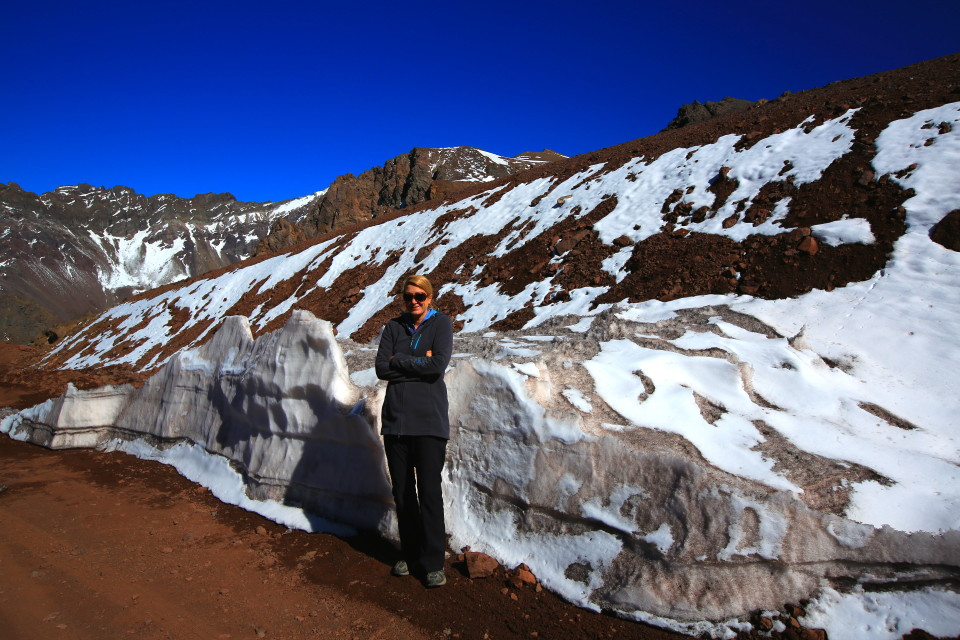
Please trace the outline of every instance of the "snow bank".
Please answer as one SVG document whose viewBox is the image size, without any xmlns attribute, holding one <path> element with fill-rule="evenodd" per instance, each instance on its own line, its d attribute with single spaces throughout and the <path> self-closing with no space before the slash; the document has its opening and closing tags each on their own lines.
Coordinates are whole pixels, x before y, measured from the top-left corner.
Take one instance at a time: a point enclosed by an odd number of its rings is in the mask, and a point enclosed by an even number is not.
<svg viewBox="0 0 960 640">
<path fill-rule="evenodd" d="M 769 329 L 722 306 L 664 312 L 636 306 L 603 312 L 591 325 L 571 332 L 564 321 L 509 335 L 457 336 L 456 352 L 487 356 L 455 359 L 447 377 L 453 426 L 443 482 L 452 548 L 465 545 L 492 554 L 510 567 L 525 561 L 548 587 L 583 607 L 608 610 L 684 631 L 723 634 L 752 612 L 818 596 L 823 611 L 846 607 L 851 592 L 831 600 L 830 594 L 851 580 L 894 586 L 903 578 L 935 584 L 955 573 L 960 531 L 943 525 L 939 534 L 871 526 L 841 499 L 881 475 L 913 492 L 912 478 L 856 456 L 859 449 L 882 461 L 875 448 L 911 448 L 926 473 L 936 475 L 941 454 L 923 434 L 883 443 L 902 429 L 874 424 L 877 416 L 856 407 L 859 381 L 827 365 L 814 352 L 769 335 Z M 373 529 L 394 536 L 390 494 L 377 428 L 383 385 L 368 376 L 375 350 L 352 344 L 345 356 L 328 323 L 297 311 L 280 331 L 252 340 L 246 318 L 231 317 L 205 346 L 179 353 L 140 389 L 70 390 L 62 397 L 5 419 L 0 428 L 15 437 L 55 447 L 100 446 L 167 462 L 220 497 L 290 526 L 311 530 Z M 951 517 L 951 488 L 942 482 L 936 518 Z M 910 592 L 904 601 L 907 613 L 926 592 Z"/>
<path fill-rule="evenodd" d="M 146 457 L 172 460 L 181 469 L 184 457 L 168 446 L 186 441 L 225 458 L 242 475 L 248 499 L 285 504 L 347 527 L 389 531 L 392 522 L 391 501 L 382 448 L 371 417 L 352 382 L 329 323 L 318 320 L 306 312 L 296 312 L 282 330 L 253 341 L 246 318 L 230 317 L 206 345 L 179 353 L 140 389 L 126 387 L 89 391 L 68 390 L 63 397 L 7 419 L 5 430 L 53 448 L 107 446 L 124 449 L 114 441 L 142 438 L 162 451 Z M 191 476 L 193 480 L 209 477 L 208 485 L 225 487 L 231 484 L 197 468 Z M 272 518 L 268 508 L 254 509 Z M 245 506 L 239 497 L 227 501 Z M 223 489 L 224 495 L 237 493 Z"/>
</svg>

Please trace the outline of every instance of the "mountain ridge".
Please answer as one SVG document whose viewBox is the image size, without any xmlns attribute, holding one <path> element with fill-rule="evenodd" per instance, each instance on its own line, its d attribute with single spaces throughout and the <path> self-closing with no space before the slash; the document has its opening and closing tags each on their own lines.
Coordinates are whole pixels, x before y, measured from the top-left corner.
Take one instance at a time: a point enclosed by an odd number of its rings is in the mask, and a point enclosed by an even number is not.
<svg viewBox="0 0 960 640">
<path fill-rule="evenodd" d="M 461 146 L 435 149 L 416 147 L 409 152 L 390 159 L 382 167 L 374 167 L 356 176 L 350 173 L 338 176 L 306 215 L 296 222 L 279 221 L 257 249 L 257 253 L 283 250 L 303 240 L 356 223 L 374 219 L 395 210 L 403 210 L 420 203 L 448 197 L 475 183 L 485 183 L 566 157 L 553 151 L 525 152 L 511 158 L 500 156 L 472 147 Z"/>
<path fill-rule="evenodd" d="M 293 214 L 313 197 L 266 204 L 239 202 L 231 194 L 199 194 L 191 198 L 180 198 L 171 194 L 144 196 L 125 186 L 106 188 L 85 184 L 62 186 L 51 192 L 32 194 L 13 183 L 0 186 L 0 222 L 5 230 L 0 243 L 5 260 L 0 273 L 0 297 L 16 300 L 62 323 L 113 305 L 132 293 L 221 267 L 251 255 L 260 236 L 265 234 L 273 217 Z M 46 328 L 7 317 L 7 340 L 29 341 Z"/>
<path fill-rule="evenodd" d="M 507 159 L 477 149 L 456 147 L 444 150 L 414 149 L 432 173 L 418 183 L 395 169 L 403 154 L 375 171 L 383 180 L 424 186 L 411 197 L 401 190 L 382 205 L 360 201 L 363 182 L 348 174 L 333 181 L 334 197 L 326 198 L 329 188 L 307 196 L 276 202 L 240 202 L 231 194 L 206 193 L 183 199 L 172 194 L 143 195 L 126 186 L 98 187 L 85 183 L 64 186 L 42 194 L 27 192 L 14 183 L 0 184 L 0 224 L 6 230 L 0 241 L 4 262 L 0 269 L 0 309 L 9 310 L 0 317 L 2 338 L 27 344 L 43 333 L 53 340 L 56 326 L 102 310 L 138 292 L 213 271 L 252 256 L 264 247 L 285 246 L 309 236 L 311 214 L 335 210 L 326 226 L 339 228 L 353 217 L 364 218 L 393 209 L 388 205 L 406 206 L 406 199 L 417 201 L 453 191 L 472 180 L 483 180 L 547 161 L 555 153 L 527 154 L 521 160 Z M 346 218 L 334 209 L 344 200 L 354 203 Z"/>
</svg>

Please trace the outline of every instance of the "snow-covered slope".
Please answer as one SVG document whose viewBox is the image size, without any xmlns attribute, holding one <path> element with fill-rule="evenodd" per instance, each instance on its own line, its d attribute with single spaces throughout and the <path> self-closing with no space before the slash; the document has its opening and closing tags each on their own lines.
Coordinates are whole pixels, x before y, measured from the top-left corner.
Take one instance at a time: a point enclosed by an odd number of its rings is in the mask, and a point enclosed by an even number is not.
<svg viewBox="0 0 960 640">
<path fill-rule="evenodd" d="M 473 184 L 488 182 L 566 158 L 548 149 L 537 153 L 529 152 L 510 158 L 472 147 L 461 146 L 435 149 L 416 147 L 409 152 L 388 160 L 383 166 L 374 167 L 356 176 L 348 173 L 340 176 L 329 186 L 324 197 L 310 213 L 295 224 L 279 223 L 263 241 L 262 248 L 272 251 L 282 250 L 305 240 L 354 224 L 363 222 L 432 200 L 442 200 Z"/>
<path fill-rule="evenodd" d="M 957 396 L 950 366 L 960 358 L 960 252 L 943 230 L 960 208 L 960 105 L 950 88 L 960 81 L 960 56 L 826 88 L 494 182 L 455 202 L 420 207 L 292 252 L 259 259 L 124 303 L 93 320 L 49 354 L 49 364 L 76 369 L 123 362 L 158 373 L 143 388 L 76 392 L 3 421 L 4 431 L 53 446 L 90 445 L 144 433 L 160 448 L 149 454 L 142 444 L 115 444 L 176 463 L 200 480 L 226 487 L 195 462 L 207 452 L 228 458 L 248 471 L 230 490 L 249 507 L 269 511 L 287 488 L 296 487 L 295 501 L 333 521 L 390 530 L 389 514 L 345 509 L 329 496 L 382 472 L 382 457 L 300 482 L 296 472 L 311 455 L 336 464 L 338 445 L 317 446 L 308 457 L 303 439 L 345 443 L 343 460 L 357 460 L 357 445 L 339 437 L 345 421 L 356 421 L 356 438 L 375 433 L 383 386 L 371 373 L 376 331 L 392 313 L 398 282 L 413 270 L 429 275 L 439 288 L 438 304 L 460 325 L 448 378 L 453 430 L 444 485 L 453 542 L 531 566 L 544 583 L 575 602 L 690 631 L 736 629 L 754 612 L 810 598 L 806 625 L 827 627 L 831 638 L 899 637 L 915 626 L 946 635 L 960 633 L 960 456 Z M 285 511 L 284 521 L 312 527 Z"/>
</svg>

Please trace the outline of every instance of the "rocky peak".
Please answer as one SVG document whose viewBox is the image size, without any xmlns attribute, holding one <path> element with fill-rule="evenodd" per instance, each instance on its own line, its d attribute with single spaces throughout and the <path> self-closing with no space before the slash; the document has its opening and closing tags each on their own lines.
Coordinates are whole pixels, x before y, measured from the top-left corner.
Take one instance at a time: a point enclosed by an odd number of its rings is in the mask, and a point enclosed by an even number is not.
<svg viewBox="0 0 960 640">
<path fill-rule="evenodd" d="M 3 339 L 27 342 L 50 327 L 50 317 L 62 322 L 114 305 L 130 294 L 224 267 L 263 250 L 278 250 L 336 228 L 453 193 L 470 184 L 504 177 L 563 156 L 550 151 L 507 158 L 467 146 L 441 149 L 415 148 L 357 176 L 348 173 L 337 178 L 327 191 L 289 201 L 261 203 L 241 202 L 231 193 L 202 193 L 186 199 L 170 193 L 145 196 L 126 186 L 64 185 L 43 194 L 28 193 L 15 183 L 0 184 L 0 224 L 8 231 L 0 243 L 7 266 L 0 269 L 0 309 L 30 309 L 9 313 L 10 322 L 0 327 Z"/>
<path fill-rule="evenodd" d="M 388 212 L 408 207 L 443 196 L 447 196 L 471 184 L 498 179 L 566 157 L 551 150 L 536 153 L 528 152 L 511 158 L 497 155 L 474 147 L 459 146 L 443 148 L 414 148 L 409 152 L 388 160 L 383 166 L 371 168 L 358 176 L 348 173 L 337 177 L 313 209 L 299 224 L 277 223 L 258 248 L 257 253 L 283 250 L 297 242 L 337 229 L 376 218 Z"/>
<path fill-rule="evenodd" d="M 682 105 L 679 109 L 676 117 L 665 127 L 664 131 L 678 129 L 688 125 L 709 120 L 717 116 L 732 112 L 745 110 L 755 104 L 751 101 L 729 97 L 725 97 L 721 101 L 715 102 L 708 101 L 702 104 L 698 101 L 688 104 Z"/>
<path fill-rule="evenodd" d="M 512 157 L 499 156 L 473 147 L 460 146 L 460 147 L 433 149 L 414 149 L 412 153 L 420 152 L 430 160 L 434 180 L 441 180 L 475 182 L 485 182 L 511 175 L 538 165 L 566 157 L 551 151 L 552 157 L 534 157 L 534 154 L 527 153 Z"/>
<path fill-rule="evenodd" d="M 545 149 L 539 152 L 524 152 L 513 157 L 514 160 L 523 161 L 539 164 L 547 163 L 567 158 L 568 157 L 549 149 Z"/>
</svg>

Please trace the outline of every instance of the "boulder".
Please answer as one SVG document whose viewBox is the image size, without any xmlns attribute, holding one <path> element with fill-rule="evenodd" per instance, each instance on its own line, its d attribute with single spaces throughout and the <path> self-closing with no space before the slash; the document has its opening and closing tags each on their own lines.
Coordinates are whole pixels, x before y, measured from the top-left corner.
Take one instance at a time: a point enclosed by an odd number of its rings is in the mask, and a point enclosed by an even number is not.
<svg viewBox="0 0 960 640">
<path fill-rule="evenodd" d="M 953 251 L 960 251 L 960 210 L 954 210 L 949 213 L 933 226 L 930 231 L 930 238 L 935 242 Z"/>
<path fill-rule="evenodd" d="M 479 552 L 467 552 L 464 554 L 468 575 L 471 579 L 484 578 L 491 576 L 500 566 L 499 562 L 487 554 Z"/>
</svg>

